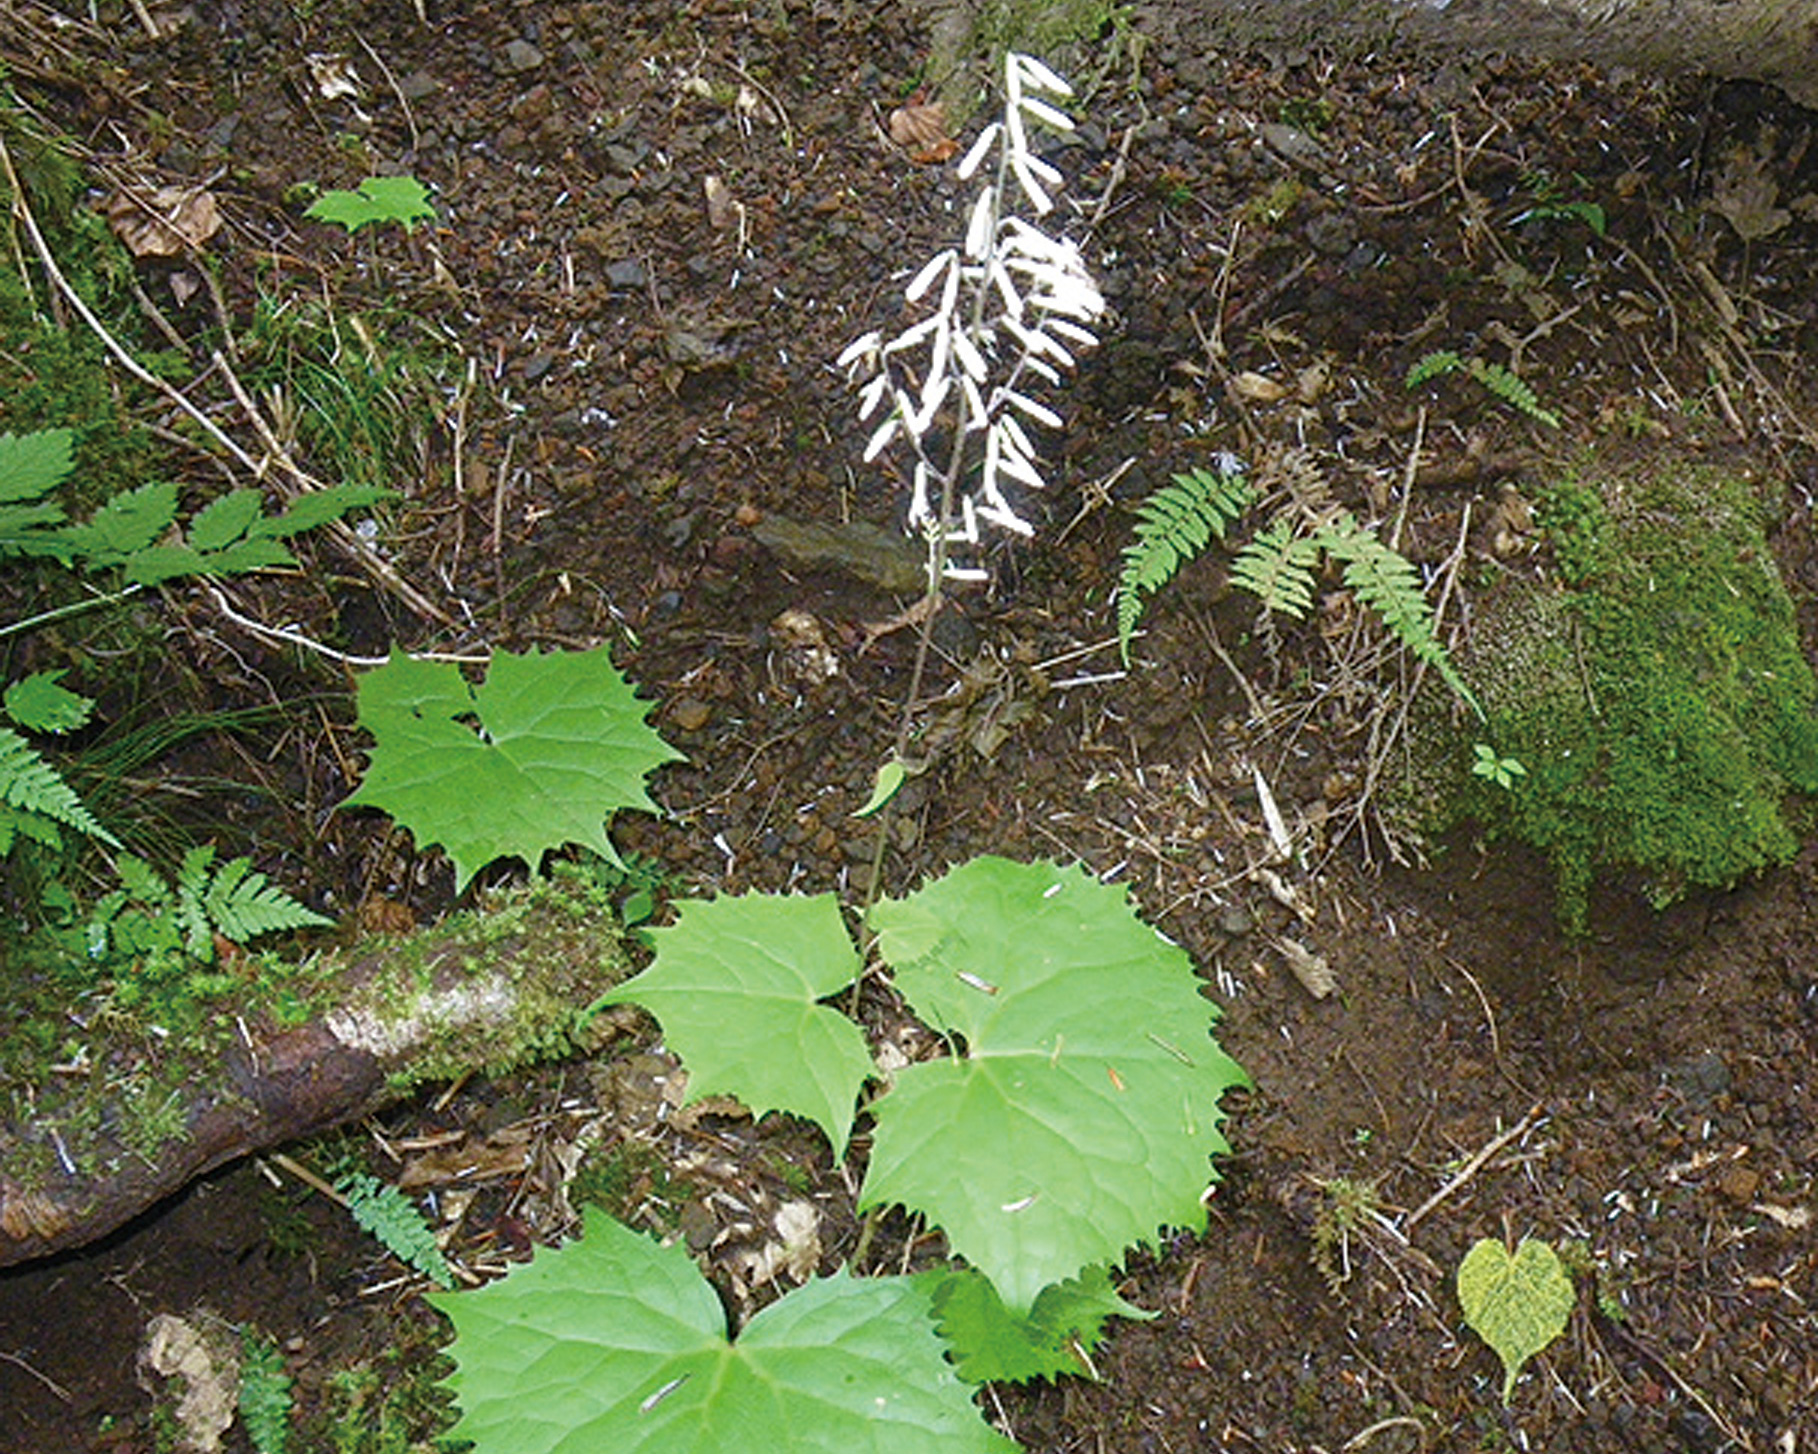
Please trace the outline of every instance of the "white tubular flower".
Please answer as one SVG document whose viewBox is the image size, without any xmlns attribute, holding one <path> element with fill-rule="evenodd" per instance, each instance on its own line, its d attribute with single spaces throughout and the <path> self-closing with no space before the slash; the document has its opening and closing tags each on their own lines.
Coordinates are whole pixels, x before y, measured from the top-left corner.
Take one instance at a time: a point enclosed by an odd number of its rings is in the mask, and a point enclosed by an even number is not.
<svg viewBox="0 0 1818 1454">
<path fill-rule="evenodd" d="M 858 417 L 861 423 L 870 418 L 884 398 L 888 391 L 890 382 L 887 374 L 879 373 L 867 382 L 860 393 L 860 408 Z"/>
<path fill-rule="evenodd" d="M 981 190 L 971 216 L 965 246 L 966 257 L 976 262 L 984 260 L 990 250 L 995 213 L 995 194 L 991 188 Z"/>
<path fill-rule="evenodd" d="M 1071 97 L 1074 93 L 1069 83 L 1035 57 L 1022 53 L 1010 53 L 1006 58 L 1007 64 L 1018 72 L 1021 82 L 1040 90 L 1065 97 Z"/>
<path fill-rule="evenodd" d="M 1056 108 L 1034 97 L 1024 96 L 1018 108 L 1024 115 L 1034 118 L 1059 130 L 1066 131 L 1075 130 L 1072 119 Z"/>
<path fill-rule="evenodd" d="M 862 462 L 869 463 L 878 457 L 899 431 L 901 420 L 894 412 L 872 435 L 862 456 Z"/>
<path fill-rule="evenodd" d="M 958 178 L 963 181 L 971 178 L 988 154 L 992 146 L 998 139 L 1003 129 L 1001 123 L 993 122 L 985 128 L 961 162 L 957 171 Z"/>
<path fill-rule="evenodd" d="M 906 301 L 912 303 L 918 302 L 942 271 L 957 261 L 952 249 L 944 249 L 923 266 L 905 290 L 904 296 Z"/>
<path fill-rule="evenodd" d="M 929 473 L 926 463 L 918 459 L 914 467 L 912 485 L 912 497 L 905 522 L 912 531 L 934 522 L 934 513 L 930 505 L 929 494 Z"/>
<path fill-rule="evenodd" d="M 1020 410 L 1029 417 L 1052 428 L 1059 428 L 1063 425 L 1060 416 L 1052 410 L 1016 390 L 1003 389 L 1000 396 L 1005 402 Z"/>
<path fill-rule="evenodd" d="M 988 366 L 982 354 L 965 329 L 954 332 L 952 339 L 953 351 L 968 381 L 975 384 L 984 382 L 988 376 Z"/>
<path fill-rule="evenodd" d="M 847 369 L 850 377 L 855 376 L 861 364 L 874 368 L 881 341 L 881 333 L 874 330 L 862 335 L 847 346 L 836 361 L 836 367 Z"/>
</svg>

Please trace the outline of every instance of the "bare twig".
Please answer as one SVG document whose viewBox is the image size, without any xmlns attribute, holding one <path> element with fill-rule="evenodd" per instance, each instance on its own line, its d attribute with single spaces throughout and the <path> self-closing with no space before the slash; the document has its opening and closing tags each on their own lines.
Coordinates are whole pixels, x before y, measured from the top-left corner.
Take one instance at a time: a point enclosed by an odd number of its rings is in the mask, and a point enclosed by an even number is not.
<svg viewBox="0 0 1818 1454">
<path fill-rule="evenodd" d="M 1423 1204 L 1409 1215 L 1403 1227 L 1403 1232 L 1410 1232 L 1417 1224 L 1473 1178 L 1492 1157 L 1504 1147 L 1526 1133 L 1544 1115 L 1544 1105 L 1536 1104 L 1516 1125 L 1493 1138 L 1472 1155 L 1458 1172 Z"/>
</svg>

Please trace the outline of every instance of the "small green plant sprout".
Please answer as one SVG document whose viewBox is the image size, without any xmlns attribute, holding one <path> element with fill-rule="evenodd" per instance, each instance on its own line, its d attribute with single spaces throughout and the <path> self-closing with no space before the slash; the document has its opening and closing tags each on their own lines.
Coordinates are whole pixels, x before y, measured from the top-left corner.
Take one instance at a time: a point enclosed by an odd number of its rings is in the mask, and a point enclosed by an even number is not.
<svg viewBox="0 0 1818 1454">
<path fill-rule="evenodd" d="M 1147 497 L 1138 507 L 1134 541 L 1125 548 L 1118 589 L 1118 638 L 1123 663 L 1129 663 L 1129 645 L 1146 599 L 1173 578 L 1185 563 L 1197 557 L 1214 537 L 1222 541 L 1229 527 L 1255 504 L 1257 495 L 1236 455 L 1222 455 L 1213 471 L 1198 468 L 1172 476 L 1172 483 Z"/>
<path fill-rule="evenodd" d="M 1528 775 L 1525 766 L 1517 759 L 1511 756 L 1500 756 L 1491 745 L 1479 742 L 1473 745 L 1474 759 L 1471 769 L 1473 775 L 1484 779 L 1505 790 L 1513 790 L 1515 779 Z"/>
<path fill-rule="evenodd" d="M 1546 1241 L 1524 1238 L 1512 1253 L 1502 1242 L 1487 1237 L 1473 1244 L 1461 1262 L 1456 1277 L 1457 1294 L 1466 1323 L 1500 1356 L 1506 1374 L 1501 1397 L 1507 1406 L 1522 1366 L 1547 1348 L 1564 1332 L 1576 1302 L 1576 1288 L 1558 1253 Z"/>
<path fill-rule="evenodd" d="M 458 893 L 486 863 L 516 856 L 536 870 L 545 852 L 574 842 L 623 867 L 606 831 L 612 815 L 622 809 L 657 810 L 644 788 L 648 773 L 682 757 L 645 723 L 649 711 L 600 647 L 590 651 L 494 655 L 483 684 L 470 685 L 455 665 L 397 657 L 359 679 L 358 720 L 376 739 L 366 776 L 344 805 L 384 809 L 414 834 L 419 846 L 442 845 L 455 867 Z"/>
<path fill-rule="evenodd" d="M 355 1222 L 397 1259 L 444 1288 L 453 1288 L 455 1277 L 421 1211 L 397 1188 L 366 1173 L 354 1172 L 341 1179 L 338 1190 Z"/>
<path fill-rule="evenodd" d="M 1547 175 L 1537 173 L 1524 177 L 1524 185 L 1533 198 L 1533 203 L 1510 219 L 1510 226 L 1519 226 L 1527 222 L 1564 220 L 1580 222 L 1600 238 L 1606 237 L 1607 220 L 1605 210 L 1598 202 L 1568 197 L 1560 183 Z M 1583 177 L 1574 175 L 1573 181 L 1581 188 L 1587 185 Z"/>
<path fill-rule="evenodd" d="M 1091 327 L 1104 312 L 1105 303 L 1076 243 L 1052 237 L 1015 212 L 1017 196 L 1039 218 L 1054 208 L 1048 188 L 1059 186 L 1062 174 L 1033 150 L 1030 123 L 1070 132 L 1074 121 L 1042 96 L 1071 97 L 1072 88 L 1038 59 L 1011 51 L 1004 57 L 1004 117 L 988 125 L 959 165 L 958 176 L 969 180 L 996 152 L 997 166 L 976 197 L 962 244 L 944 248 L 914 274 L 903 295 L 912 307 L 932 297 L 934 310 L 893 338 L 869 331 L 849 345 L 836 361 L 860 387 L 860 421 L 882 414 L 863 452 L 868 464 L 899 439 L 914 455 L 906 526 L 927 536 L 931 595 L 941 579 L 983 580 L 983 568 L 954 562 L 952 550 L 978 546 L 984 525 L 1027 538 L 1035 529 L 1012 502 L 1008 488 L 1042 489 L 1047 484 L 1026 424 L 1060 428 L 1061 416 L 1029 392 L 1034 384 L 1056 385 L 1075 362 L 1075 351 L 1097 345 Z M 974 457 L 976 486 L 960 489 Z M 947 456 L 935 458 L 936 441 L 947 441 Z"/>
<path fill-rule="evenodd" d="M 940 1227 L 965 1267 L 867 1278 L 847 1269 L 789 1292 L 729 1338 L 721 1305 L 680 1246 L 664 1249 L 606 1217 L 590 1217 L 584 1238 L 479 1291 L 434 1300 L 456 1323 L 454 1383 L 466 1414 L 455 1436 L 475 1439 L 480 1454 L 534 1454 L 582 1446 L 687 1447 L 705 1454 L 832 1447 L 885 1454 L 1013 1448 L 978 1419 L 966 1382 L 1093 1372 L 1090 1357 L 1108 1317 L 1140 1315 L 1115 1293 L 1110 1266 L 1165 1225 L 1204 1228 L 1209 1157 L 1222 1151 L 1220 1096 L 1247 1079 L 1209 1036 L 1217 1011 L 1201 995 L 1187 955 L 1135 917 L 1123 893 L 1076 868 L 982 857 L 869 914 L 877 952 L 910 1010 L 946 1036 L 953 1054 L 901 1068 L 868 1105 L 876 1125 L 858 1207 L 906 1206 Z M 652 931 L 653 964 L 597 1002 L 637 1004 L 653 1014 L 688 1070 L 688 1096 L 732 1095 L 758 1114 L 776 1110 L 815 1122 L 843 1156 L 862 1087 L 878 1074 L 861 1028 L 831 1006 L 863 968 L 833 897 L 750 895 L 684 903 L 673 926 Z M 547 1414 L 528 1429 L 521 1415 L 527 1399 Z"/>
<path fill-rule="evenodd" d="M 1491 395 L 1512 409 L 1549 428 L 1559 428 L 1560 420 L 1557 414 L 1543 407 L 1531 386 L 1505 366 L 1476 357 L 1463 357 L 1453 350 L 1438 350 L 1427 354 L 1410 366 L 1406 378 L 1406 387 L 1411 391 L 1437 378 L 1456 372 L 1463 372 L 1476 381 Z"/>
<path fill-rule="evenodd" d="M 423 184 L 413 176 L 369 177 L 353 190 L 331 190 L 323 192 L 303 214 L 307 218 L 341 226 L 351 235 L 370 225 L 388 223 L 400 224 L 409 234 L 419 222 L 436 217 L 435 209 Z"/>
</svg>

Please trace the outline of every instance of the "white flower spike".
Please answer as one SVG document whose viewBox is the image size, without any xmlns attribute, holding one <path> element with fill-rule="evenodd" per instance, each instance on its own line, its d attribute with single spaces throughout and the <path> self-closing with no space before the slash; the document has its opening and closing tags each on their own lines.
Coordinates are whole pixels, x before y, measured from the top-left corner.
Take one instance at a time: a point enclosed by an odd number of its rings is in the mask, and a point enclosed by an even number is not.
<svg viewBox="0 0 1818 1454">
<path fill-rule="evenodd" d="M 1016 211 L 1022 203 L 1039 218 L 1051 212 L 1063 174 L 1032 147 L 1030 126 L 1073 131 L 1074 120 L 1045 97 L 1071 98 L 1072 88 L 1034 57 L 1013 53 L 1004 58 L 1004 113 L 983 130 L 957 169 L 962 182 L 986 170 L 959 245 L 943 248 L 913 274 L 902 295 L 909 308 L 924 315 L 889 338 L 873 330 L 852 341 L 835 362 L 858 388 L 859 420 L 874 423 L 863 453 L 867 463 L 905 440 L 913 459 L 906 524 L 929 539 L 929 582 L 985 580 L 986 572 L 953 556 L 980 543 L 982 526 L 1029 538 L 1036 531 L 1004 489 L 1037 490 L 1047 487 L 1027 425 L 1061 428 L 1062 413 L 1029 391 L 1062 384 L 1078 350 L 1096 345 L 1093 329 L 1107 307 L 1076 243 L 1051 236 Z M 969 456 L 976 460 L 976 484 L 967 486 Z"/>
</svg>

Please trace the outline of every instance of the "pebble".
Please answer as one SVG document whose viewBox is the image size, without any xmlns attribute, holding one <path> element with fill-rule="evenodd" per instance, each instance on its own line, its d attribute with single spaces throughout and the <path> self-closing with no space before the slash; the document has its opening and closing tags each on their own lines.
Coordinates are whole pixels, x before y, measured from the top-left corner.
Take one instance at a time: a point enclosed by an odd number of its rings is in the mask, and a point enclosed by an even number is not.
<svg viewBox="0 0 1818 1454">
<path fill-rule="evenodd" d="M 541 51 L 527 40 L 513 39 L 503 49 L 504 68 L 514 72 L 523 73 L 539 69 L 544 63 L 545 59 Z"/>
<path fill-rule="evenodd" d="M 700 731 L 711 718 L 711 708 L 708 703 L 694 697 L 684 697 L 676 700 L 670 707 L 668 714 L 670 719 L 679 730 L 689 732 Z"/>
</svg>

